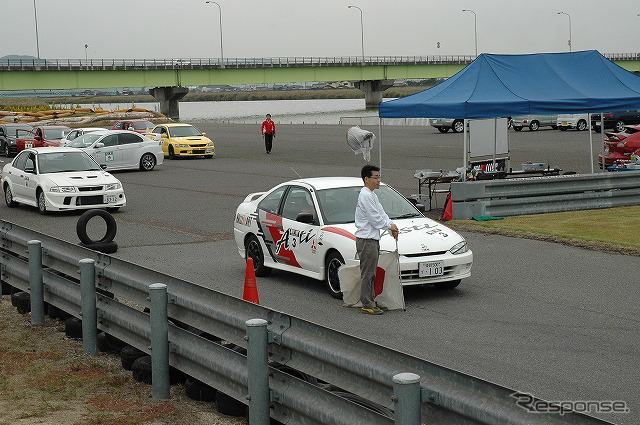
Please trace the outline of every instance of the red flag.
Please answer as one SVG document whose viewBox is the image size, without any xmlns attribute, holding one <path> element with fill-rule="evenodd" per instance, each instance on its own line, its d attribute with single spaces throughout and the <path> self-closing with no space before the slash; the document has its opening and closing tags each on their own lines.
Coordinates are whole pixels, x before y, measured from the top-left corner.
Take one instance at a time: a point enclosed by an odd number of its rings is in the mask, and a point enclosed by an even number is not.
<svg viewBox="0 0 640 425">
<path fill-rule="evenodd" d="M 382 293 L 384 288 L 385 271 L 382 267 L 377 267 L 376 270 L 376 275 L 374 283 L 374 298 L 381 294 Z"/>
</svg>

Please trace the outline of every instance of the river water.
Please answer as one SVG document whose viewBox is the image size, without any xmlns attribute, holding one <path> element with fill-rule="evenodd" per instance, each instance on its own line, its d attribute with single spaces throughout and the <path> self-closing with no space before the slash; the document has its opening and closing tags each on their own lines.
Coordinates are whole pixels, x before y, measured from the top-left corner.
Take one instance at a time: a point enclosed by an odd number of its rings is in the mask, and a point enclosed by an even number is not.
<svg viewBox="0 0 640 425">
<path fill-rule="evenodd" d="M 208 121 L 239 123 L 261 123 L 268 112 L 276 123 L 297 124 L 339 124 L 342 117 L 343 123 L 352 124 L 377 124 L 378 109 L 366 109 L 364 99 L 311 99 L 309 100 L 275 100 L 253 101 L 216 101 L 194 102 L 180 102 L 180 120 L 189 122 Z M 108 110 L 113 110 L 133 107 L 131 103 L 100 104 L 100 106 Z M 136 103 L 135 106 L 159 112 L 159 103 Z M 99 105 L 81 105 L 88 107 Z M 345 120 L 346 116 L 353 118 Z"/>
</svg>

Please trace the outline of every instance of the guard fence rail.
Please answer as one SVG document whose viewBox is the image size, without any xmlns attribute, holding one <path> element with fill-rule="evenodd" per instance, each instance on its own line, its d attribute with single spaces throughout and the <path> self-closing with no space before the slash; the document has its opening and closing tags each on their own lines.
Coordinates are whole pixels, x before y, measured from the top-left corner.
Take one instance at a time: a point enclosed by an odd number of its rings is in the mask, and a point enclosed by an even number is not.
<svg viewBox="0 0 640 425">
<path fill-rule="evenodd" d="M 83 337 L 95 332 L 95 327 L 152 355 L 153 397 L 168 398 L 168 379 L 161 372 L 168 364 L 249 405 L 251 425 L 268 424 L 269 416 L 288 424 L 419 424 L 470 424 L 505 425 L 603 424 L 607 422 L 585 415 L 571 412 L 534 414 L 518 406 L 512 390 L 304 320 L 223 294 L 210 289 L 51 237 L 3 220 L 0 229 L 0 277 L 4 282 L 32 294 L 32 321 L 44 318 L 37 304 L 46 302 L 83 319 Z M 277 364 L 294 368 L 328 384 L 321 386 L 280 371 Z M 249 349 L 246 356 L 204 337 L 203 332 Z M 84 340 L 85 353 L 91 355 L 93 347 Z M 142 309 L 150 306 L 150 314 Z"/>
<path fill-rule="evenodd" d="M 454 182 L 451 185 L 453 219 L 469 219 L 475 216 L 507 216 L 614 207 L 640 204 L 640 171 L 630 171 L 628 172 L 618 172 L 508 179 Z"/>
</svg>

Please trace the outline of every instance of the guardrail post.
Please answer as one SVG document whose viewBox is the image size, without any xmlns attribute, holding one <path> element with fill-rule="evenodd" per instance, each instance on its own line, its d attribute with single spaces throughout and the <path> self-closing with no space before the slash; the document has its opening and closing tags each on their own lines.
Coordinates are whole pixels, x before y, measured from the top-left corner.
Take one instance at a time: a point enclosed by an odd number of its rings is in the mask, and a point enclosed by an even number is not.
<svg viewBox="0 0 640 425">
<path fill-rule="evenodd" d="M 85 354 L 91 356 L 97 356 L 97 321 L 96 300 L 95 277 L 95 261 L 92 259 L 83 259 L 79 261 L 80 275 L 81 297 L 82 327 L 82 335 L 83 349 Z"/>
<path fill-rule="evenodd" d="M 413 373 L 403 373 L 392 376 L 393 385 L 395 408 L 394 407 L 395 424 L 400 425 L 420 425 L 421 419 L 420 405 L 421 401 L 420 376 Z"/>
<path fill-rule="evenodd" d="M 169 364 L 168 324 L 167 311 L 167 286 L 163 284 L 157 283 L 149 286 L 150 302 L 151 351 L 152 355 L 152 398 L 162 400 L 170 399 Z"/>
<path fill-rule="evenodd" d="M 246 338 L 248 342 L 247 351 L 248 377 L 249 403 L 249 418 L 251 425 L 268 425 L 270 421 L 269 405 L 270 399 L 269 395 L 268 342 L 267 321 L 262 319 L 252 319 L 247 321 L 246 320 L 247 332 Z"/>
<path fill-rule="evenodd" d="M 31 317 L 31 323 L 35 325 L 44 324 L 44 291 L 42 265 L 42 253 L 41 242 L 38 240 L 30 240 L 28 243 L 29 269 L 29 287 L 30 295 Z"/>
</svg>

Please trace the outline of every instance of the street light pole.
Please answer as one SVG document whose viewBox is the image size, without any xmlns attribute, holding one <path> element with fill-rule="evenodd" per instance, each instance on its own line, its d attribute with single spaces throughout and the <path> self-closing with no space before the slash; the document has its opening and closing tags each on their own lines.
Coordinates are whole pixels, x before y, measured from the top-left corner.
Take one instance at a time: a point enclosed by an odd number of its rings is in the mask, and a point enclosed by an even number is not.
<svg viewBox="0 0 640 425">
<path fill-rule="evenodd" d="M 570 52 L 572 51 L 572 43 L 571 24 L 571 17 L 568 13 L 562 12 L 558 12 L 557 15 L 563 14 L 569 17 L 569 37 L 568 44 Z"/>
<path fill-rule="evenodd" d="M 84 45 L 85 49 L 85 62 L 89 61 L 88 60 L 88 53 L 87 55 L 88 44 L 86 44 Z"/>
<path fill-rule="evenodd" d="M 206 1 L 207 4 L 214 4 L 218 6 L 219 12 L 219 18 L 220 38 L 220 44 L 221 58 L 221 62 L 224 63 L 223 44 L 223 38 L 222 17 L 222 13 L 220 4 L 214 1 Z"/>
<path fill-rule="evenodd" d="M 478 56 L 477 37 L 477 17 L 476 13 L 472 10 L 466 9 L 463 10 L 463 12 L 470 12 L 474 14 L 474 24 L 475 44 L 475 54 L 476 58 Z"/>
<path fill-rule="evenodd" d="M 363 63 L 365 62 L 364 43 L 364 39 L 363 20 L 363 12 L 361 8 L 357 6 L 349 5 L 348 8 L 355 8 L 359 10 L 360 11 L 361 31 L 361 41 L 362 55 L 362 59 Z"/>
<path fill-rule="evenodd" d="M 36 38 L 37 54 L 37 58 L 40 59 L 39 44 L 38 28 L 37 21 L 36 1 L 37 0 L 33 0 L 34 6 L 34 12 L 35 28 Z"/>
</svg>

